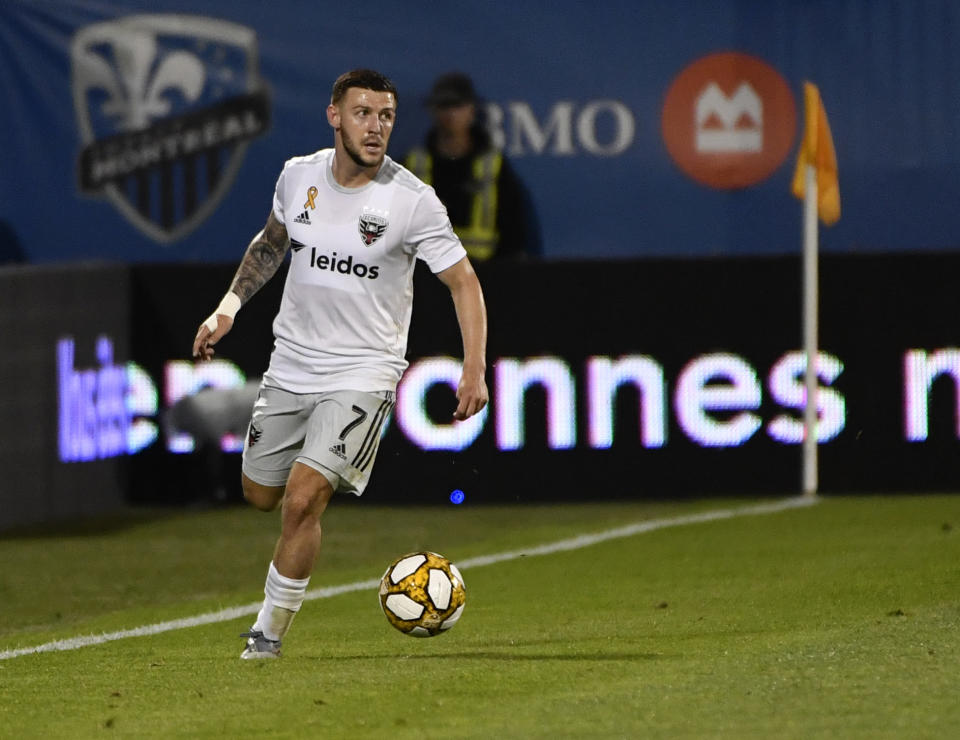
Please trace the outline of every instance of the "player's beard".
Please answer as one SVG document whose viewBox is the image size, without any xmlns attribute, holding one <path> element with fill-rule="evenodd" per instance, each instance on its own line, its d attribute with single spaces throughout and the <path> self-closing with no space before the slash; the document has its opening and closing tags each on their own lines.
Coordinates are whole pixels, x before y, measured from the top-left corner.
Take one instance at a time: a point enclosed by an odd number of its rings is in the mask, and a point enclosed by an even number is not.
<svg viewBox="0 0 960 740">
<path fill-rule="evenodd" d="M 361 149 L 347 133 L 342 126 L 340 130 L 342 144 L 347 154 L 357 166 L 364 168 L 378 167 L 381 163 L 385 152 L 385 148 L 378 158 L 371 160 L 365 158 Z"/>
</svg>

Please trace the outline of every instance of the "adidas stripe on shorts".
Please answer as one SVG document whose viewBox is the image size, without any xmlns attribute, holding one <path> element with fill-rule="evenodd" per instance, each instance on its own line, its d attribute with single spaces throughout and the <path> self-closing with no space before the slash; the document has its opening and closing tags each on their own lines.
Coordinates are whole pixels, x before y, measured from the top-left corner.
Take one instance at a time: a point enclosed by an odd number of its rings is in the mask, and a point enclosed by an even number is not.
<svg viewBox="0 0 960 740">
<path fill-rule="evenodd" d="M 394 405 L 395 392 L 336 391 L 311 394 L 296 394 L 273 387 L 262 386 L 255 404 L 243 452 L 243 473 L 256 483 L 268 486 L 284 486 L 294 462 L 298 461 L 315 469 L 329 480 L 334 490 L 361 495 L 367 484 L 376 455 L 383 426 Z"/>
</svg>

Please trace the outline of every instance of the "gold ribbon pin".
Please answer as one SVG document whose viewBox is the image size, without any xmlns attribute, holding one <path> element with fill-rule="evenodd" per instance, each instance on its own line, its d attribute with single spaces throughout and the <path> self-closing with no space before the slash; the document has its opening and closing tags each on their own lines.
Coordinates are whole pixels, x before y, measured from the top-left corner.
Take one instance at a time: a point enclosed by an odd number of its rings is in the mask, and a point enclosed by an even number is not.
<svg viewBox="0 0 960 740">
<path fill-rule="evenodd" d="M 315 199 L 318 194 L 318 190 L 316 186 L 311 186 L 308 190 L 308 198 L 304 205 L 304 209 L 305 208 L 315 209 Z"/>
</svg>

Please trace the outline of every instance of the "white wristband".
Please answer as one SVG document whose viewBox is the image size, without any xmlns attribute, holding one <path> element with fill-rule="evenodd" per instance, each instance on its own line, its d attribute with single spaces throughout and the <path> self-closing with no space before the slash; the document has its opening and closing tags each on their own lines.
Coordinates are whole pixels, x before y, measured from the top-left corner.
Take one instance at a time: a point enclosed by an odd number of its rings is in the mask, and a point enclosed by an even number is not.
<svg viewBox="0 0 960 740">
<path fill-rule="evenodd" d="M 227 292 L 214 312 L 204 323 L 211 333 L 216 332 L 218 325 L 217 315 L 224 315 L 233 320 L 242 304 L 240 299 L 234 292 Z"/>
</svg>

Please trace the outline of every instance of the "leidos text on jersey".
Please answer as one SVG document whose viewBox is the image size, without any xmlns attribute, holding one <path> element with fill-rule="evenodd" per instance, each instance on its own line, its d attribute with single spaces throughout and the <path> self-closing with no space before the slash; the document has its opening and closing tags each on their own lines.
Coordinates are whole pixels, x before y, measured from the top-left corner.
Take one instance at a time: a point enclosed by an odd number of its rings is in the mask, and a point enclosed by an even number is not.
<svg viewBox="0 0 960 740">
<path fill-rule="evenodd" d="M 310 266 L 322 270 L 334 271 L 343 274 L 352 274 L 361 278 L 376 279 L 379 275 L 379 265 L 368 266 L 360 262 L 354 262 L 352 254 L 344 258 L 337 259 L 337 253 L 333 251 L 331 255 L 322 254 L 318 255 L 315 247 L 311 249 Z"/>
</svg>

